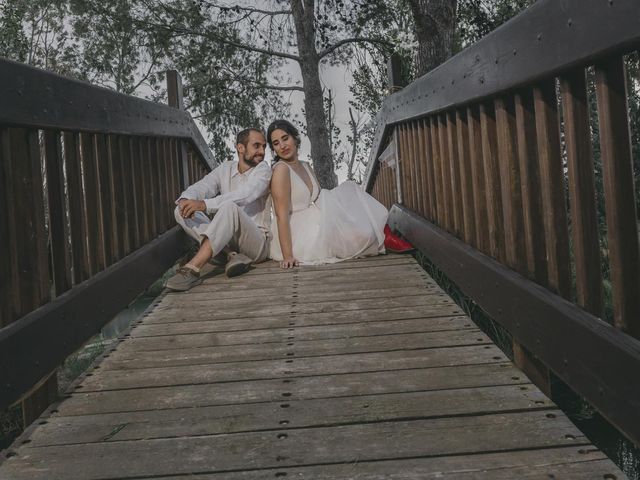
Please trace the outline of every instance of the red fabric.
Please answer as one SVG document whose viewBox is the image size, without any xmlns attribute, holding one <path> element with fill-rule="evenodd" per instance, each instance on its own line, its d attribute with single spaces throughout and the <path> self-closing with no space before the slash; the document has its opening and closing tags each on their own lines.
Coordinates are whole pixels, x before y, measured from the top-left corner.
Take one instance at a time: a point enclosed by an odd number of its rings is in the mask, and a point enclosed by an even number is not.
<svg viewBox="0 0 640 480">
<path fill-rule="evenodd" d="M 388 252 L 397 253 L 404 253 L 409 252 L 414 250 L 414 247 L 410 243 L 403 239 L 393 233 L 388 225 L 385 225 L 384 230 L 385 238 L 384 242 L 385 248 Z"/>
</svg>

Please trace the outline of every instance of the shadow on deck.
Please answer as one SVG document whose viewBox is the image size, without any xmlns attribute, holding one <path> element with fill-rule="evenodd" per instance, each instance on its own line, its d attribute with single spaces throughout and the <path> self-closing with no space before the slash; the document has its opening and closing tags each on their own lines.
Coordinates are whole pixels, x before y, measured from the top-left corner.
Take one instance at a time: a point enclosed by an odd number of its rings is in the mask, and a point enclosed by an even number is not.
<svg viewBox="0 0 640 480">
<path fill-rule="evenodd" d="M 489 340 L 411 257 L 389 255 L 325 266 L 282 271 L 273 262 L 263 264 L 244 276 L 231 280 L 219 274 L 185 294 L 165 293 L 123 337 L 115 349 L 106 353 L 60 403 L 54 405 L 15 442 L 11 455 L 0 467 L 0 477 L 7 480 L 188 478 L 205 479 L 303 478 L 324 479 L 452 478 L 459 479 L 567 478 L 621 479 L 625 477 Z"/>
</svg>

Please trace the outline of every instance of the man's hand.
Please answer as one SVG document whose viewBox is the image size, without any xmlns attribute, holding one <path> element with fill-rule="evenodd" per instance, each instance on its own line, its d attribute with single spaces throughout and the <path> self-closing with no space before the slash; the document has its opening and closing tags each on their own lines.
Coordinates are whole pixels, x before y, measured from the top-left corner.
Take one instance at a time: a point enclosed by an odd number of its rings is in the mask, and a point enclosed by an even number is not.
<svg viewBox="0 0 640 480">
<path fill-rule="evenodd" d="M 204 201 L 200 200 L 193 200 L 181 199 L 178 201 L 178 205 L 180 213 L 183 218 L 190 218 L 198 211 L 206 212 L 206 205 Z"/>
</svg>

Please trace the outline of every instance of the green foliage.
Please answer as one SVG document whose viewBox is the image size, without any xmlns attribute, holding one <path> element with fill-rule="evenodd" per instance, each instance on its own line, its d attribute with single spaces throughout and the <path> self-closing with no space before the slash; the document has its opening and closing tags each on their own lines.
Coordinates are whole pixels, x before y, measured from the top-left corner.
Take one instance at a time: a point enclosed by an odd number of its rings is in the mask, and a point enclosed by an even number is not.
<svg viewBox="0 0 640 480">
<path fill-rule="evenodd" d="M 138 27 L 144 2 L 137 0 L 117 0 L 106 2 L 99 0 L 70 0 L 70 20 L 75 44 L 74 53 L 76 73 L 79 77 L 87 79 L 92 83 L 108 87 L 123 93 L 132 94 L 143 84 L 151 88 L 157 87 L 159 78 L 155 71 L 160 65 L 160 60 L 164 54 L 162 36 L 156 36 L 156 32 Z"/>
<path fill-rule="evenodd" d="M 458 0 L 458 26 L 457 31 L 458 43 L 458 50 L 476 42 L 537 1 L 535 0 Z"/>
<path fill-rule="evenodd" d="M 0 56 L 17 61 L 63 73 L 68 71 L 70 67 L 68 55 L 69 50 L 68 33 L 64 22 L 67 12 L 67 6 L 65 0 L 0 0 Z"/>
</svg>

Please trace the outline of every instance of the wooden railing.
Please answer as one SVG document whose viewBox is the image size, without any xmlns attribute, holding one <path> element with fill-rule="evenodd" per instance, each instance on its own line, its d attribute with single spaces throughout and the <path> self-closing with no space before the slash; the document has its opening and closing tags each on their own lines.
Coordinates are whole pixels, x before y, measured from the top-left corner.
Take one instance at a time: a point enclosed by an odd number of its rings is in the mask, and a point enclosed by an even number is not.
<svg viewBox="0 0 640 480">
<path fill-rule="evenodd" d="M 189 115 L 181 107 L 181 86 L 176 72 L 168 72 L 170 106 L 149 102 L 5 60 L 0 60 L 0 193 L 5 210 L 0 220 L 0 409 L 10 405 L 53 372 L 60 363 L 163 273 L 181 253 L 184 236 L 173 219 L 174 202 L 184 186 L 195 181 L 214 166 L 212 155 Z M 27 419 L 38 415 L 48 400 L 25 406 Z"/>
<path fill-rule="evenodd" d="M 516 362 L 549 393 L 548 368 L 588 400 L 636 444 L 640 444 L 640 385 L 637 381 L 640 362 L 640 266 L 624 55 L 640 47 L 640 3 L 635 0 L 539 0 L 532 7 L 444 64 L 387 99 L 381 111 L 366 179 L 366 188 L 384 204 L 393 206 L 390 221 L 483 309 L 513 335 Z M 599 230 L 592 132 L 598 132 L 606 212 L 606 235 Z M 612 325 L 605 323 L 601 243 L 607 248 L 612 290 Z M 592 119 L 589 101 L 592 79 L 597 97 L 597 122 Z M 382 153 L 386 149 L 395 150 L 395 162 L 377 162 Z"/>
</svg>

